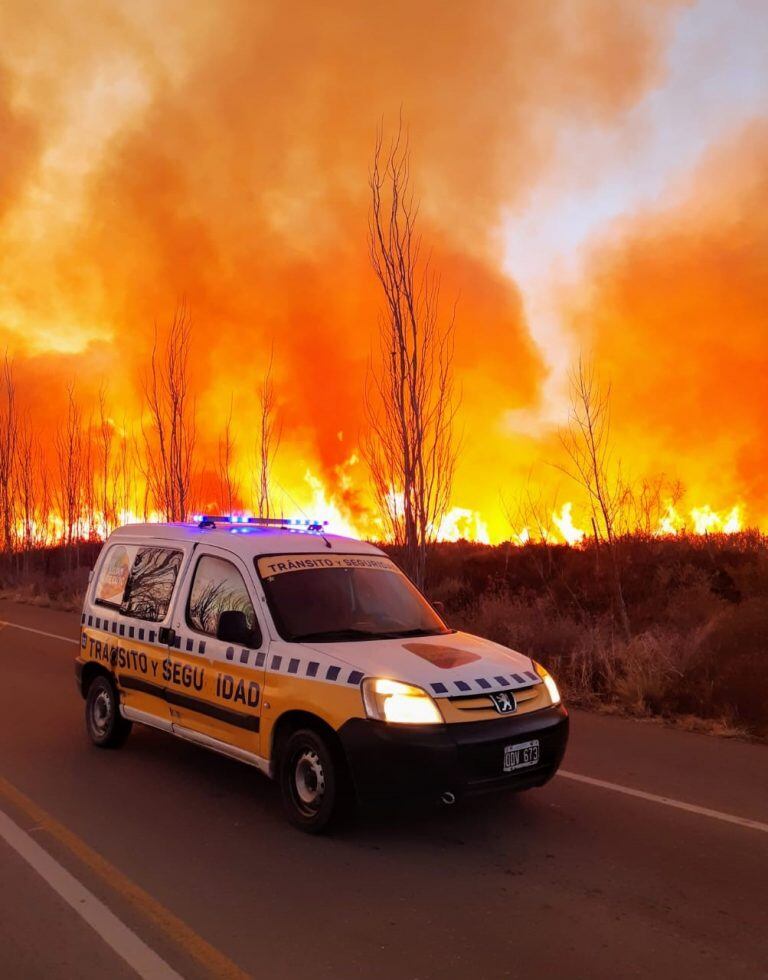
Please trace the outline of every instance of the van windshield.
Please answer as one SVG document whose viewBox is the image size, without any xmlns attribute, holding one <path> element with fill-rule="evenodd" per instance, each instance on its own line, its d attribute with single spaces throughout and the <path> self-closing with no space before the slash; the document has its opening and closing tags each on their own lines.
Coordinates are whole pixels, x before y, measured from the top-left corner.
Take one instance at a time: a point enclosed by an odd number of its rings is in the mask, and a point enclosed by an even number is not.
<svg viewBox="0 0 768 980">
<path fill-rule="evenodd" d="M 341 555 L 296 554 L 257 558 L 256 564 L 276 627 L 283 639 L 293 642 L 337 642 L 435 635 L 451 632 L 419 592 L 388 558 L 372 555 Z"/>
</svg>

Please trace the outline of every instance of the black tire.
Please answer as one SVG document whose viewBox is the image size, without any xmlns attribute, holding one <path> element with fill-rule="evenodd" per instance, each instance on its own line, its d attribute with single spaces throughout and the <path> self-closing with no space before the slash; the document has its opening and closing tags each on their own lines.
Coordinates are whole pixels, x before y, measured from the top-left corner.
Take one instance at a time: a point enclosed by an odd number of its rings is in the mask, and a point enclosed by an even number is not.
<svg viewBox="0 0 768 980">
<path fill-rule="evenodd" d="M 280 782 L 284 811 L 290 823 L 306 833 L 317 834 L 330 830 L 350 809 L 350 796 L 348 780 L 340 750 L 336 750 L 322 734 L 312 729 L 300 729 L 289 736 L 280 753 Z"/>
<path fill-rule="evenodd" d="M 121 716 L 119 709 L 119 696 L 114 684 L 108 677 L 100 674 L 93 680 L 88 689 L 85 708 L 86 731 L 93 744 L 101 748 L 119 748 L 124 744 L 132 728 L 132 724 Z"/>
</svg>

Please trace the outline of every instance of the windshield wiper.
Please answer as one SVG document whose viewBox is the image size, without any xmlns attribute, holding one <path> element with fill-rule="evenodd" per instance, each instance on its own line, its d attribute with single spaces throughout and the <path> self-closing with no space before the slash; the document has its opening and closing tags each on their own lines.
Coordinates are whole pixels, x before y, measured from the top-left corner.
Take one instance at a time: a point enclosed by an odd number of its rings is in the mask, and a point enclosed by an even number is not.
<svg viewBox="0 0 768 980">
<path fill-rule="evenodd" d="M 291 642 L 316 642 L 323 641 L 328 642 L 361 639 L 375 639 L 384 638 L 389 634 L 384 634 L 351 628 L 335 630 L 312 632 L 314 633 L 299 634 L 291 636 Z"/>
<path fill-rule="evenodd" d="M 428 628 L 415 628 L 405 630 L 393 631 L 386 634 L 387 638 L 402 638 L 426 636 L 444 635 L 452 631 Z"/>
<path fill-rule="evenodd" d="M 370 631 L 353 628 L 345 628 L 336 630 L 320 631 L 303 634 L 297 634 L 290 637 L 290 642 L 324 642 L 383 639 L 392 639 L 425 636 L 443 635 L 454 631 L 448 630 L 444 631 L 437 629 L 418 628 L 388 631 Z"/>
</svg>

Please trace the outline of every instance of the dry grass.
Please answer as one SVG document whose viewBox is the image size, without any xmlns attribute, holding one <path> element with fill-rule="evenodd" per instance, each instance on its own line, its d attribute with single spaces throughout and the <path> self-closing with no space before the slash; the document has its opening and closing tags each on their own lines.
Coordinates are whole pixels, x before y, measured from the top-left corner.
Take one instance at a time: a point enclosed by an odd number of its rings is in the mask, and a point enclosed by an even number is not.
<svg viewBox="0 0 768 980">
<path fill-rule="evenodd" d="M 449 617 L 451 625 L 487 637 L 535 658 L 553 671 L 570 703 L 596 710 L 663 719 L 689 731 L 706 732 L 730 736 L 768 736 L 768 726 L 762 705 L 752 704 L 755 679 L 746 663 L 744 672 L 733 669 L 733 652 L 717 648 L 713 662 L 713 639 L 729 636 L 731 613 L 718 612 L 710 621 L 689 631 L 680 631 L 668 624 L 653 627 L 625 642 L 614 630 L 610 621 L 582 622 L 547 608 L 545 599 L 529 603 L 508 596 L 481 596 L 474 604 Z M 768 621 L 768 606 L 757 614 Z"/>
<path fill-rule="evenodd" d="M 529 549 L 485 548 L 464 544 L 437 547 L 430 596 L 445 601 L 451 625 L 482 635 L 531 656 L 553 670 L 571 703 L 667 721 L 689 730 L 736 736 L 768 737 L 768 544 L 762 535 L 748 534 L 725 538 L 656 540 L 634 537 L 624 541 L 624 581 L 633 633 L 628 643 L 615 627 L 609 597 L 595 551 L 539 546 Z"/>
<path fill-rule="evenodd" d="M 18 581 L 0 588 L 0 598 L 26 604 L 77 612 L 81 612 L 87 580 L 88 570 L 82 570 L 70 576 L 50 579 L 38 574 L 27 580 Z"/>
</svg>

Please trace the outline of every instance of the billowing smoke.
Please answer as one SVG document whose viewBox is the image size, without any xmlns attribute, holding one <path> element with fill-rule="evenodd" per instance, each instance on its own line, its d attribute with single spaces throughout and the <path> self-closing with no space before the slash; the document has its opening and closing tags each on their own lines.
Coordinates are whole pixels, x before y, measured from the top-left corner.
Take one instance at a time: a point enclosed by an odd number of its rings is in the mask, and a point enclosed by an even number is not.
<svg viewBox="0 0 768 980">
<path fill-rule="evenodd" d="M 309 468 L 353 511 L 364 505 L 366 477 L 360 464 L 351 464 L 363 418 L 363 383 L 380 303 L 366 253 L 367 175 L 378 125 L 392 135 L 402 114 L 411 135 L 413 187 L 421 200 L 421 230 L 441 274 L 445 315 L 457 299 L 456 371 L 463 395 L 459 419 L 465 448 L 457 476 L 456 503 L 499 515 L 499 484 L 524 467 L 498 461 L 516 457 L 500 420 L 505 411 L 536 403 L 545 372 L 530 338 L 515 283 L 502 274 L 501 212 L 522 202 L 551 161 L 558 125 L 579 120 L 609 126 L 659 79 L 673 4 L 457 2 L 228 3 L 5 4 L 1 17 L 0 118 L 4 149 L 0 175 L 0 342 L 16 355 L 23 399 L 31 406 L 44 437 L 57 424 L 67 382 L 91 399 L 104 384 L 115 417 L 138 414 L 141 369 L 150 348 L 154 323 L 167 322 L 181 296 L 190 304 L 195 325 L 193 369 L 201 427 L 199 448 L 213 470 L 216 441 L 233 396 L 239 458 L 246 475 L 257 413 L 256 393 L 271 346 L 284 434 L 277 475 L 294 489 Z M 660 447 L 693 448 L 677 427 L 686 412 L 713 425 L 698 435 L 691 458 L 745 419 L 724 394 L 728 383 L 716 376 L 723 346 L 743 338 L 743 377 L 756 379 L 755 351 L 748 340 L 759 302 L 745 277 L 760 271 L 743 260 L 760 190 L 755 182 L 741 225 L 716 194 L 700 219 L 697 205 L 628 230 L 628 241 L 600 258 L 600 307 L 586 312 L 600 353 L 618 374 L 633 356 L 644 365 L 616 387 L 621 413 L 637 414 L 636 398 L 654 397 L 643 432 L 657 427 Z M 760 481 L 745 440 L 743 452 L 728 460 L 746 480 Z M 667 416 L 658 389 L 671 401 Z M 760 135 L 745 136 L 744 152 Z"/>
<path fill-rule="evenodd" d="M 768 195 L 768 125 L 757 121 L 706 158 L 676 203 L 639 216 L 615 229 L 592 258 L 587 279 L 589 291 L 572 318 L 575 326 L 612 383 L 617 439 L 637 471 L 679 474 L 694 499 L 709 501 L 716 508 L 743 501 L 753 522 L 768 518 L 768 478 L 765 465 L 765 447 L 768 442 Z"/>
</svg>

